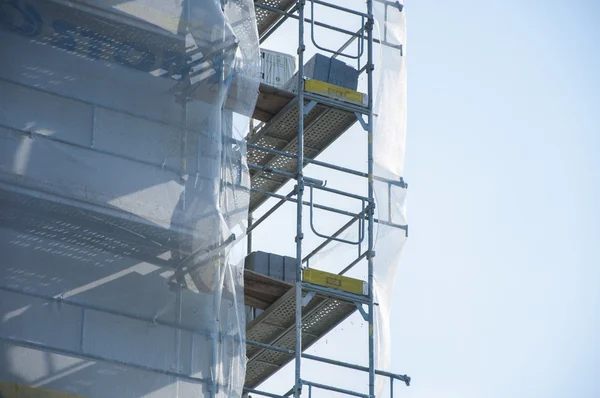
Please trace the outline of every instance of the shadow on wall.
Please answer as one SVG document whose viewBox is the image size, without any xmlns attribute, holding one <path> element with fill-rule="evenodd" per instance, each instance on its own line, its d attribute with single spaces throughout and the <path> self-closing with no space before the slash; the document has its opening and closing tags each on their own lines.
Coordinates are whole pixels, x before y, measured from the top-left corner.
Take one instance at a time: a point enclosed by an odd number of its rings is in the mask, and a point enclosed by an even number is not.
<svg viewBox="0 0 600 398">
<path fill-rule="evenodd" d="M 176 212 L 195 199 L 198 210 L 204 207 L 209 219 L 216 206 L 214 182 L 220 167 L 220 143 L 215 144 L 215 103 L 189 102 L 186 116 L 173 90 L 190 56 L 183 39 L 185 14 L 148 23 L 130 15 L 132 2 L 96 2 L 86 12 L 48 0 L 14 1 L 0 2 L 0 92 L 11 93 L 0 97 L 0 252 L 3 257 L 0 267 L 0 380 L 87 396 L 204 396 L 208 385 L 172 375 L 178 373 L 202 379 L 210 377 L 212 363 L 218 363 L 226 381 L 244 353 L 239 341 L 242 301 L 226 293 L 217 310 L 211 293 L 173 289 L 168 282 L 175 260 L 180 260 L 182 234 L 191 233 L 197 248 L 219 235 L 204 228 L 196 212 L 190 232 L 188 214 Z M 211 361 L 218 312 L 222 332 L 239 338 L 219 342 L 216 360 Z M 182 181 L 182 163 L 195 165 L 201 181 Z M 203 10 L 213 25 L 225 26 L 220 8 Z M 201 35 L 211 33 L 198 28 L 193 33 L 199 53 L 208 53 Z M 196 154 L 203 153 L 209 164 L 197 163 Z M 226 286 L 225 290 L 234 291 L 240 286 Z M 206 87 L 216 85 L 207 77 Z M 215 97 L 222 96 L 219 85 Z M 176 4 L 179 13 L 186 8 Z"/>
<path fill-rule="evenodd" d="M 133 231 L 138 225 L 131 222 L 124 227 L 124 221 L 102 213 L 96 213 L 59 202 L 41 199 L 0 188 L 0 251 L 3 255 L 0 271 L 0 346 L 0 379 L 27 385 L 74 393 L 85 396 L 205 396 L 209 385 L 189 378 L 208 379 L 213 372 L 212 364 L 217 363 L 225 381 L 237 369 L 245 354 L 239 339 L 243 334 L 243 294 L 240 280 L 227 281 L 219 295 L 219 312 L 215 309 L 214 283 L 202 291 L 174 288 L 168 281 L 181 257 L 177 251 L 179 235 L 168 229 L 146 223 L 142 225 L 145 235 Z M 199 280 L 208 281 L 214 273 L 206 265 L 198 271 Z M 231 337 L 219 342 L 213 337 L 219 331 Z M 208 272 L 209 278 L 203 278 L 203 272 Z M 185 375 L 178 379 L 174 373 Z M 221 322 L 216 322 L 217 311 Z"/>
<path fill-rule="evenodd" d="M 192 189 L 194 195 L 206 195 L 218 174 L 221 148 L 219 115 L 226 88 L 216 77 L 215 47 L 222 45 L 210 36 L 226 27 L 223 14 L 214 2 L 203 2 L 189 9 L 211 22 L 190 30 L 193 40 L 184 38 L 190 27 L 181 4 L 169 4 L 164 12 L 156 7 L 145 13 L 153 24 L 143 21 L 104 2 L 94 2 L 94 8 L 80 9 L 45 0 L 0 2 L 0 37 L 3 44 L 0 48 L 0 91 L 11 94 L 0 97 L 0 171 L 11 175 L 20 185 L 101 205 L 113 206 L 133 213 L 141 206 L 149 219 L 167 226 L 184 189 Z M 191 69 L 203 76 L 193 87 L 202 100 L 183 103 L 181 95 L 188 95 Z M 144 1 L 123 3 L 124 9 L 137 10 Z M 154 196 L 155 208 L 145 207 L 148 195 Z M 192 184 L 186 184 L 181 177 L 187 174 Z M 57 171 L 64 174 L 62 179 L 56 178 Z"/>
<path fill-rule="evenodd" d="M 54 390 L 70 392 L 85 396 L 177 396 L 176 377 L 151 371 L 143 371 L 124 364 L 186 374 L 201 378 L 211 371 L 207 353 L 211 351 L 210 325 L 215 325 L 212 295 L 171 289 L 168 282 L 169 270 L 149 262 L 142 262 L 126 251 L 131 242 L 120 241 L 115 235 L 104 235 L 97 229 L 93 230 L 80 226 L 70 229 L 63 225 L 38 223 L 37 228 L 27 225 L 23 228 L 11 229 L 2 219 L 0 225 L 0 250 L 4 255 L 0 275 L 1 350 L 0 361 L 0 379 Z M 197 394 L 207 387 L 202 383 L 186 382 L 184 387 Z M 207 330 L 203 335 L 190 330 Z M 106 358 L 114 362 L 102 362 L 99 357 Z"/>
</svg>

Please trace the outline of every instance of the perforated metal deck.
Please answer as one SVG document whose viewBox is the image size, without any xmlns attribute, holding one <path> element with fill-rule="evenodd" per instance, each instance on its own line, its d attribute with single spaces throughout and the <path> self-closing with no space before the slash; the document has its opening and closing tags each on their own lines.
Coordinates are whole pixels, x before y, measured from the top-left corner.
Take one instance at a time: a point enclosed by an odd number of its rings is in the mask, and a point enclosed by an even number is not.
<svg viewBox="0 0 600 398">
<path fill-rule="evenodd" d="M 252 340 L 290 350 L 295 350 L 295 289 L 292 288 L 248 325 L 246 335 L 247 339 Z M 316 294 L 303 309 L 302 342 L 302 350 L 304 351 L 353 313 L 356 309 L 355 304 L 331 298 Z M 275 373 L 286 364 L 293 360 L 294 356 L 286 353 L 270 350 L 247 344 L 246 348 L 248 361 L 247 365 L 245 387 L 254 388 Z"/>
<path fill-rule="evenodd" d="M 259 36 L 262 36 L 272 28 L 278 21 L 284 17 L 282 14 L 269 11 L 257 6 L 255 10 L 256 14 L 256 20 Z M 287 12 L 296 4 L 296 0 L 255 0 L 255 4 L 261 4 L 281 10 Z"/>
<path fill-rule="evenodd" d="M 354 113 L 328 105 L 318 103 L 304 118 L 304 156 L 310 158 L 316 157 L 355 123 L 357 119 Z M 271 148 L 290 153 L 297 153 L 298 104 L 296 99 L 288 100 L 286 105 L 268 122 L 260 129 L 247 137 L 247 141 L 264 147 Z M 297 166 L 297 159 L 270 153 L 254 148 L 248 148 L 248 161 L 261 166 L 295 173 Z M 253 188 L 274 193 L 290 179 L 264 170 L 251 170 L 251 180 Z M 250 201 L 250 213 L 258 207 L 268 198 L 264 195 L 253 191 Z"/>
</svg>

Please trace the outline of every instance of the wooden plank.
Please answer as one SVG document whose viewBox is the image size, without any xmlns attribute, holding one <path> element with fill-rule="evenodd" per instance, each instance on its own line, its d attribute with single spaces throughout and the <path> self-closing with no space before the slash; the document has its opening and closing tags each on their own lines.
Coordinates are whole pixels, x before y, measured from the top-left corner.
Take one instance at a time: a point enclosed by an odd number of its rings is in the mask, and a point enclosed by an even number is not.
<svg viewBox="0 0 600 398">
<path fill-rule="evenodd" d="M 275 299 L 279 297 L 286 291 L 289 289 L 289 286 L 284 287 L 266 284 L 264 281 L 260 281 L 246 280 L 245 283 L 245 290 L 251 292 L 255 292 L 263 297 L 272 297 Z"/>
<path fill-rule="evenodd" d="M 245 282 L 255 282 L 263 284 L 266 288 L 271 287 L 277 288 L 281 290 L 286 291 L 293 287 L 293 283 L 286 282 L 246 269 L 244 271 L 244 278 Z"/>
<path fill-rule="evenodd" d="M 246 304 L 261 309 L 266 309 L 293 287 L 292 284 L 275 279 L 249 270 L 244 270 L 244 295 Z"/>
<path fill-rule="evenodd" d="M 257 100 L 252 117 L 257 120 L 268 122 L 288 104 L 296 95 L 261 83 L 259 89 Z M 219 84 L 204 81 L 192 87 L 187 83 L 183 81 L 179 81 L 171 91 L 174 94 L 183 95 L 191 99 L 208 103 L 215 103 L 220 100 L 220 96 L 225 87 Z M 239 105 L 244 103 L 240 101 L 240 96 L 246 94 L 238 88 L 248 85 L 252 85 L 250 81 L 242 82 L 243 77 L 236 76 L 233 79 L 224 105 L 225 109 L 236 111 Z"/>
<path fill-rule="evenodd" d="M 259 89 L 259 93 L 253 116 L 253 118 L 264 122 L 268 122 L 286 106 L 295 96 L 294 94 L 268 85 L 261 83 Z"/>
<path fill-rule="evenodd" d="M 261 121 L 266 121 L 270 120 L 273 116 L 273 115 L 269 113 L 258 108 L 255 108 L 255 109 L 252 116 L 253 119 Z"/>
<path fill-rule="evenodd" d="M 272 303 L 268 302 L 252 296 L 246 295 L 245 296 L 245 305 L 259 309 L 264 310 L 268 308 Z"/>
</svg>

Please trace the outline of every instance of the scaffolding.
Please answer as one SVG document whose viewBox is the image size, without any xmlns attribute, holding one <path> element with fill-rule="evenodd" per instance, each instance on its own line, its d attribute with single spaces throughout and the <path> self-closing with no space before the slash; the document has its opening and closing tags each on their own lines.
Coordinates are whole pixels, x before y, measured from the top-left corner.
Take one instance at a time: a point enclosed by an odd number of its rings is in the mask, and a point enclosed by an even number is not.
<svg viewBox="0 0 600 398">
<path fill-rule="evenodd" d="M 393 398 L 394 379 L 409 385 L 411 377 L 375 369 L 374 321 L 375 305 L 373 272 L 374 244 L 374 225 L 378 223 L 408 232 L 408 226 L 392 222 L 391 197 L 387 201 L 389 206 L 387 219 L 375 217 L 374 181 L 403 189 L 408 188 L 403 179 L 393 180 L 374 175 L 373 139 L 374 127 L 374 43 L 392 48 L 402 54 L 403 46 L 389 41 L 385 22 L 380 38 L 374 37 L 374 1 L 384 6 L 386 22 L 389 12 L 403 12 L 403 5 L 396 1 L 367 0 L 365 12 L 318 0 L 255 0 L 259 36 L 261 44 L 289 19 L 298 20 L 298 68 L 295 94 L 262 85 L 254 117 L 264 122 L 247 137 L 248 159 L 251 175 L 250 215 L 270 197 L 280 200 L 250 225 L 247 231 L 249 252 L 252 246 L 252 232 L 287 202 L 296 203 L 296 278 L 292 285 L 245 270 L 245 302 L 256 302 L 252 291 L 268 291 L 274 294 L 261 308 L 266 310 L 247 326 L 247 370 L 244 392 L 268 397 L 300 397 L 305 385 L 311 398 L 313 388 L 359 397 L 376 397 L 376 375 L 389 378 L 389 392 Z M 326 95 L 323 90 L 316 90 L 314 82 L 305 79 L 305 24 L 310 25 L 310 40 L 317 49 L 332 56 L 349 58 L 357 62 L 359 74 L 367 73 L 367 92 L 362 101 L 350 101 Z M 358 257 L 338 274 L 343 275 L 366 258 L 368 278 L 364 295 L 323 287 L 302 275 L 310 266 L 310 260 L 332 242 L 359 246 Z M 368 367 L 303 353 L 308 347 L 357 310 L 368 324 Z M 314 159 L 357 121 L 367 134 L 368 165 L 366 173 Z M 310 381 L 302 377 L 303 358 L 368 373 L 368 394 Z M 323 181 L 304 175 L 304 167 L 309 164 L 327 168 L 367 179 L 367 197 L 327 187 Z M 283 395 L 257 390 L 257 386 L 293 360 L 295 368 L 295 375 L 292 389 Z M 350 217 L 350 221 L 330 235 L 317 232 L 313 222 L 315 208 Z M 362 210 L 357 213 L 315 203 L 313 193 L 316 189 L 360 201 Z M 315 20 L 315 5 L 328 8 L 340 14 L 340 20 L 352 16 L 360 19 L 360 26 L 353 31 Z M 315 26 L 347 35 L 349 39 L 338 49 L 329 49 L 318 44 L 315 38 Z M 303 222 L 305 206 L 309 207 L 310 226 L 313 234 L 326 240 L 306 256 L 303 245 Z M 358 240 L 342 239 L 344 232 L 358 223 Z M 295 181 L 294 189 L 285 196 L 275 192 L 291 180 Z M 310 3 L 310 17 L 306 16 L 306 2 Z M 360 247 L 364 240 L 367 248 L 362 254 Z M 347 51 L 355 43 L 356 50 L 353 54 Z M 361 60 L 366 57 L 366 62 L 361 68 Z M 310 192 L 306 200 L 306 188 Z"/>
<path fill-rule="evenodd" d="M 257 27 L 261 44 L 291 18 L 298 21 L 298 73 L 295 93 L 261 84 L 253 117 L 263 123 L 246 137 L 248 166 L 251 171 L 248 208 L 251 215 L 271 197 L 279 201 L 238 235 L 221 236 L 216 244 L 192 250 L 179 244 L 198 233 L 187 225 L 158 225 L 122 209 L 88 205 L 83 199 L 46 194 L 34 189 L 27 190 L 11 180 L 0 182 L 0 226 L 19 232 L 13 245 L 25 250 L 33 241 L 42 251 L 62 256 L 55 261 L 56 272 L 78 279 L 73 284 L 91 289 L 127 277 L 118 291 L 135 302 L 137 290 L 146 283 L 152 288 L 143 298 L 152 304 L 142 310 L 106 300 L 118 290 L 107 290 L 101 299 L 91 295 L 86 301 L 34 280 L 25 284 L 22 274 L 52 277 L 40 264 L 28 264 L 32 269 L 4 269 L 17 283 L 0 285 L 0 293 L 40 302 L 30 313 L 56 307 L 73 316 L 62 320 L 73 334 L 67 344 L 58 344 L 42 333 L 31 337 L 18 334 L 5 325 L 0 343 L 98 363 L 97 375 L 113 366 L 149 373 L 166 384 L 182 379 L 210 398 L 241 392 L 220 369 L 227 349 L 247 358 L 244 392 L 267 397 L 300 397 L 305 385 L 310 398 L 313 389 L 371 398 L 376 396 L 376 376 L 388 378 L 391 397 L 395 380 L 410 384 L 410 377 L 376 369 L 374 327 L 375 302 L 373 265 L 376 223 L 408 233 L 408 226 L 392 218 L 391 198 L 376 218 L 374 182 L 386 184 L 389 189 L 407 189 L 404 180 L 375 175 L 373 147 L 374 135 L 374 43 L 402 53 L 404 47 L 388 40 L 386 25 L 380 37 L 375 37 L 373 8 L 375 1 L 391 13 L 404 12 L 398 1 L 366 0 L 366 11 L 359 11 L 320 0 L 254 0 Z M 89 54 L 77 54 L 69 64 L 88 62 L 87 58 L 107 60 L 106 65 L 96 62 L 99 73 L 120 72 L 113 64 L 131 68 L 131 77 L 144 77 L 135 88 L 146 87 L 153 67 L 150 62 L 133 63 L 123 55 L 138 52 L 153 59 L 150 52 L 124 46 L 112 27 L 122 23 L 122 30 L 143 44 L 156 46 L 155 52 L 165 58 L 160 78 L 152 78 L 156 88 L 178 99 L 171 104 L 174 118 L 167 123 L 157 118 L 162 103 L 133 89 L 127 91 L 137 99 L 117 108 L 119 96 L 111 94 L 106 104 L 80 95 L 94 90 L 71 92 L 64 88 L 23 83 L 26 74 L 0 76 L 0 83 L 16 92 L 22 89 L 53 102 L 78 104 L 91 127 L 91 140 L 80 143 L 18 127 L 19 121 L 0 116 L 0 127 L 6 135 L 54 149 L 64 145 L 81 152 L 78 160 L 107 155 L 104 164 L 123 160 L 170 176 L 182 187 L 182 198 L 170 207 L 183 207 L 192 181 L 187 179 L 190 170 L 202 168 L 199 160 L 185 157 L 198 151 L 205 133 L 190 125 L 193 104 L 215 94 L 207 82 L 194 86 L 192 76 L 214 68 L 217 87 L 235 87 L 219 109 L 219 138 L 232 147 L 240 142 L 225 128 L 243 92 L 243 81 L 226 77 L 223 65 L 230 58 L 230 44 L 224 32 L 215 51 L 202 50 L 203 58 L 195 59 L 199 50 L 185 47 L 185 29 L 174 33 L 116 12 L 107 14 L 93 6 L 56 0 L 33 2 L 43 11 L 51 10 L 76 21 L 80 29 L 68 28 L 55 36 L 62 57 L 85 49 Z M 239 332 L 229 334 L 207 317 L 195 316 L 197 309 L 220 314 L 222 293 L 186 291 L 183 277 L 223 257 L 223 251 L 247 233 L 248 247 L 252 246 L 252 232 L 287 202 L 296 203 L 295 262 L 295 283 L 281 281 L 244 269 L 243 277 L 245 303 L 265 311 L 247 325 L 245 341 Z M 120 148 L 101 149 L 98 123 L 135 115 L 137 124 L 152 123 L 152 131 L 168 127 L 181 131 L 190 150 L 184 149 L 179 163 L 140 158 Z M 356 101 L 329 95 L 317 83 L 304 79 L 305 25 L 310 25 L 310 40 L 321 52 L 356 60 L 358 73 L 367 75 L 367 94 L 348 93 Z M 97 349 L 89 342 L 90 324 L 98 314 L 131 323 L 133 329 L 151 326 L 171 337 L 144 340 L 156 345 L 159 359 L 174 357 L 172 362 L 126 356 L 127 342 L 113 350 Z M 304 353 L 308 348 L 357 311 L 368 324 L 368 367 Z M 332 278 L 339 280 L 357 265 L 367 263 L 366 291 L 352 292 L 324 286 L 306 276 L 314 257 L 334 242 L 358 247 L 358 256 Z M 368 171 L 360 171 L 315 159 L 356 122 L 366 131 Z M 368 373 L 368 394 L 305 380 L 302 376 L 303 359 Z M 367 179 L 367 196 L 327 187 L 323 180 L 304 175 L 304 167 L 310 164 Z M 260 384 L 293 361 L 296 368 L 292 389 L 282 396 L 257 389 Z M 86 256 L 99 256 L 106 264 L 132 265 L 130 274 L 116 268 L 114 275 L 98 267 L 96 273 L 63 271 L 64 264 L 83 262 Z M 361 20 L 355 30 L 347 30 L 315 19 L 315 5 Z M 349 221 L 332 234 L 319 233 L 314 222 L 316 209 L 348 217 Z M 230 161 L 231 177 L 212 176 L 228 189 L 249 190 L 244 184 L 245 170 L 241 157 Z M 361 211 L 353 212 L 315 202 L 315 190 L 358 201 Z M 315 38 L 316 26 L 348 36 L 346 43 L 334 50 L 319 45 Z M 20 29 L 12 29 L 22 36 L 46 34 L 46 28 L 35 29 L 38 18 L 3 18 L 4 23 L 26 21 Z M 306 206 L 311 229 L 323 242 L 307 254 L 303 243 Z M 227 218 L 245 214 L 245 204 L 222 213 Z M 234 302 L 239 280 L 234 280 L 226 293 Z M 277 192 L 289 181 L 295 181 L 295 188 L 285 195 Z M 345 232 L 356 226 L 358 239 L 344 238 Z M 15 12 L 17 3 L 7 2 L 3 11 Z M 169 270 L 169 290 L 159 271 Z M 28 323 L 13 317 L 15 331 Z M 43 56 L 51 50 L 47 45 L 35 47 Z M 140 261 L 151 265 L 150 272 L 139 267 Z M 32 71 L 41 74 L 54 69 L 37 68 Z M 117 171 L 111 180 L 119 180 L 123 171 Z M 146 388 L 131 394 L 148 395 Z M 92 89 L 102 90 L 108 79 Z M 201 348 L 212 352 L 203 359 Z M 131 103 L 145 110 L 129 110 Z M 120 372 L 124 380 L 137 378 Z M 48 374 L 39 384 L 56 377 Z M 46 63 L 53 57 L 39 56 Z M 222 273 L 218 282 L 211 282 L 222 287 Z M 112 387 L 113 382 L 95 383 Z M 191 285 L 204 281 L 199 276 Z M 228 1 L 215 0 L 222 7 Z M 355 44 L 356 53 L 347 52 Z M 194 148 L 192 138 L 199 140 Z"/>
</svg>

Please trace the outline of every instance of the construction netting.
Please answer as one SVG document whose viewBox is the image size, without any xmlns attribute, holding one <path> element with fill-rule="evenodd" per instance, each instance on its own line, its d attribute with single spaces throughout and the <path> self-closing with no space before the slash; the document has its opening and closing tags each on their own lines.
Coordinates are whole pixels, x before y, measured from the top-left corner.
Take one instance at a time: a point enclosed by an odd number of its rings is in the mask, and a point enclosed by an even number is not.
<svg viewBox="0 0 600 398">
<path fill-rule="evenodd" d="M 245 372 L 245 323 L 243 297 L 243 265 L 250 183 L 243 137 L 256 102 L 259 80 L 259 48 L 252 0 L 134 0 L 0 0 L 0 301 L 0 380 L 84 396 L 114 397 L 137 396 L 200 396 L 233 397 L 242 395 Z"/>
</svg>

